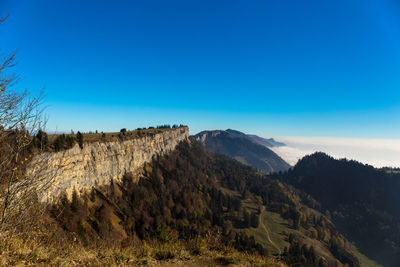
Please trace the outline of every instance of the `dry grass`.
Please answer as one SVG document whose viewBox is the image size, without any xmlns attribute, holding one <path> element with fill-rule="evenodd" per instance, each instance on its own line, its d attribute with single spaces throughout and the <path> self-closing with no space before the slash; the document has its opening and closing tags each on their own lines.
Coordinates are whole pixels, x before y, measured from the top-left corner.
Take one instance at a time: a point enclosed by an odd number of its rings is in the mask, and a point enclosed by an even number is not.
<svg viewBox="0 0 400 267">
<path fill-rule="evenodd" d="M 77 242 L 72 242 L 62 245 L 62 247 L 51 245 L 39 245 L 37 240 L 32 239 L 24 240 L 15 237 L 13 238 L 0 241 L 0 266 L 7 266 L 43 265 L 72 266 L 171 266 L 287 266 L 271 258 L 265 258 L 258 255 L 249 254 L 237 251 L 231 247 L 222 245 L 214 239 L 199 239 L 186 242 L 179 241 L 168 243 L 161 243 L 156 241 L 148 242 L 137 242 L 123 248 L 119 247 L 110 248 L 102 247 L 90 248 L 84 247 Z"/>
</svg>

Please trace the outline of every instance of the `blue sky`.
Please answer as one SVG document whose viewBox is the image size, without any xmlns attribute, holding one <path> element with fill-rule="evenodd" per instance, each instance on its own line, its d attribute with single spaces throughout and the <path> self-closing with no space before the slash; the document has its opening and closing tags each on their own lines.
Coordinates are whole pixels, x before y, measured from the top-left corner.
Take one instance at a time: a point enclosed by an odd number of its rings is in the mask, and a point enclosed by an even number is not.
<svg viewBox="0 0 400 267">
<path fill-rule="evenodd" d="M 265 136 L 309 136 L 387 138 L 400 138 L 400 3 L 394 0 L 260 1 L 152 1 L 102 1 L 0 0 L 0 15 L 10 14 L 7 22 L 0 26 L 0 45 L 2 53 L 18 49 L 18 65 L 15 70 L 22 76 L 18 88 L 28 88 L 34 93 L 45 87 L 49 131 L 91 130 L 116 131 L 124 127 L 129 129 L 151 125 L 181 123 L 190 125 L 192 134 L 204 129 L 221 129 L 232 128 Z"/>
</svg>

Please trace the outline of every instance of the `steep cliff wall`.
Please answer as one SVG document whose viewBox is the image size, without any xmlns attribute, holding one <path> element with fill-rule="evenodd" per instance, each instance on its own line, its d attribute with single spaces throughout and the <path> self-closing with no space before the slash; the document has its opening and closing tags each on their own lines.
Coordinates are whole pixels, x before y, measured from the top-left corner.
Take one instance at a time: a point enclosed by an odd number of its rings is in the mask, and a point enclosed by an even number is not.
<svg viewBox="0 0 400 267">
<path fill-rule="evenodd" d="M 151 161 L 152 157 L 156 155 L 162 155 L 169 152 L 175 148 L 179 142 L 189 137 L 189 131 L 187 127 L 172 129 L 150 136 L 123 141 L 105 142 L 97 142 L 85 144 L 82 149 L 77 145 L 70 149 L 65 151 L 53 153 L 44 153 L 34 157 L 26 174 L 35 179 L 43 179 L 42 185 L 43 189 L 38 190 L 40 201 L 51 201 L 63 192 L 70 196 L 75 188 L 79 193 L 83 190 L 90 189 L 96 185 L 108 184 L 113 179 L 119 181 L 126 172 L 136 172 L 147 162 Z"/>
</svg>

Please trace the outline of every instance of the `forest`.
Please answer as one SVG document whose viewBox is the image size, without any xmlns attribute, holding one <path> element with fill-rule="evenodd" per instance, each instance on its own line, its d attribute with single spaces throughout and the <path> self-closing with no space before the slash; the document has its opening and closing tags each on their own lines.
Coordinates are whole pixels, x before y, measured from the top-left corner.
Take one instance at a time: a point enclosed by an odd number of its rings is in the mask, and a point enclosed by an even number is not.
<svg viewBox="0 0 400 267">
<path fill-rule="evenodd" d="M 344 159 L 337 160 L 323 153 L 315 153 L 302 159 L 289 171 L 281 175 L 275 174 L 274 178 L 292 185 L 310 195 L 322 205 L 316 208 L 325 213 L 329 213 L 332 220 L 339 230 L 349 239 L 355 242 L 362 252 L 386 266 L 400 266 L 400 208 L 398 204 L 400 200 L 400 174 L 393 171 L 388 172 L 384 169 L 379 169 L 354 161 Z"/>
<path fill-rule="evenodd" d="M 250 167 L 246 166 L 226 157 L 213 155 L 195 141 L 181 143 L 176 150 L 166 156 L 157 158 L 145 166 L 139 182 L 134 182 L 134 174 L 127 173 L 121 183 L 113 181 L 110 186 L 102 186 L 80 196 L 75 191 L 70 201 L 65 196 L 51 208 L 51 214 L 67 232 L 76 233 L 84 245 L 127 244 L 136 239 L 143 240 L 156 239 L 161 242 L 170 242 L 178 240 L 189 240 L 210 235 L 222 235 L 222 240 L 225 245 L 232 246 L 238 250 L 254 253 L 264 256 L 273 256 L 267 249 L 255 241 L 254 237 L 240 230 L 258 226 L 261 207 L 263 206 L 289 220 L 293 229 L 316 229 L 315 239 L 323 241 L 337 260 L 351 266 L 360 266 L 357 258 L 351 253 L 346 240 L 324 216 L 315 214 L 295 199 L 306 196 L 292 195 L 296 193 L 287 188 L 280 182 L 272 179 Z M 331 266 L 334 261 L 322 257 L 295 235 L 288 235 L 289 247 L 280 255 L 274 255 L 291 265 L 306 266 Z M 258 210 L 253 211 L 242 203 L 249 198 L 258 199 Z"/>
</svg>

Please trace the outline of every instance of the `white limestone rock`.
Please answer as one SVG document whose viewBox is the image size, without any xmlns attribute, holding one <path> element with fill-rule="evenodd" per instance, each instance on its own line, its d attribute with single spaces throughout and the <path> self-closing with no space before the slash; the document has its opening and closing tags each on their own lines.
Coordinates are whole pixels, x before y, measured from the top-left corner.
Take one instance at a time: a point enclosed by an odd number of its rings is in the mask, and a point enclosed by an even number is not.
<svg viewBox="0 0 400 267">
<path fill-rule="evenodd" d="M 59 152 L 46 152 L 34 157 L 27 171 L 27 175 L 35 179 L 42 179 L 44 186 L 38 192 L 40 201 L 45 202 L 50 202 L 65 191 L 69 198 L 75 188 L 79 193 L 85 190 L 90 190 L 93 186 L 109 184 L 112 179 L 119 181 L 125 173 L 138 171 L 144 164 L 150 162 L 153 156 L 158 155 L 163 155 L 173 150 L 182 141 L 188 139 L 189 135 L 189 131 L 188 127 L 182 127 L 180 128 L 172 129 L 150 136 L 123 141 L 101 142 L 97 142 L 84 144 L 82 150 L 77 144 L 71 149 Z"/>
</svg>

